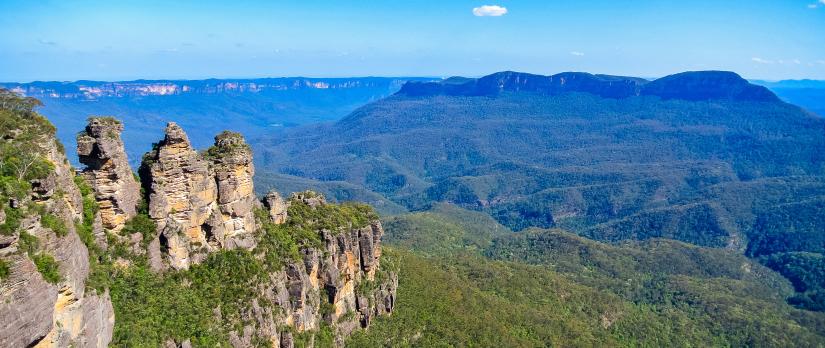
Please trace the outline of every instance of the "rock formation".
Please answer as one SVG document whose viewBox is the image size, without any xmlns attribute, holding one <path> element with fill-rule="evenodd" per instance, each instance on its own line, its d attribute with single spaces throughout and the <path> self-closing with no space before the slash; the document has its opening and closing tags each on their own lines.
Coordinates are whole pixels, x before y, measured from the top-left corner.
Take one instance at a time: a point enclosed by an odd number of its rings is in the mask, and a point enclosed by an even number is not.
<svg viewBox="0 0 825 348">
<path fill-rule="evenodd" d="M 14 218 L 15 224 L 0 234 L 0 259 L 7 268 L 8 274 L 0 277 L 0 347 L 106 347 L 112 338 L 114 313 L 108 294 L 85 288 L 89 272 L 89 255 L 86 247 L 79 237 L 74 222 L 82 218 L 83 205 L 80 192 L 74 181 L 74 173 L 53 134 L 35 125 L 15 134 L 34 137 L 35 149 L 23 147 L 13 135 L 0 137 L 0 142 L 8 142 L 24 155 L 24 151 L 31 151 L 50 164 L 48 173 L 44 176 L 30 181 L 31 187 L 24 196 L 0 202 L 0 210 L 5 210 L 1 224 Z M 21 122 L 40 122 L 30 109 Z"/>
<path fill-rule="evenodd" d="M 256 230 L 253 209 L 255 202 L 252 180 L 254 171 L 251 159 L 251 151 L 238 133 L 223 133 L 216 138 L 216 143 L 204 156 L 193 149 L 184 131 L 176 123 L 168 123 L 165 137 L 153 150 L 146 154 L 140 172 L 144 187 L 148 193 L 149 216 L 156 221 L 159 234 L 159 245 L 166 250 L 166 260 L 173 269 L 186 269 L 192 263 L 199 263 L 209 252 L 224 248 L 230 249 L 237 247 L 254 248 L 254 240 L 250 235 Z"/>
<path fill-rule="evenodd" d="M 292 334 L 331 328 L 337 347 L 358 327 L 367 328 L 374 317 L 392 312 L 398 283 L 396 273 L 380 268 L 382 228 L 374 213 L 366 206 L 343 207 L 327 203 L 323 196 L 310 192 L 295 194 L 286 202 L 275 192 L 267 195 L 263 205 L 255 198 L 252 179 L 254 174 L 251 151 L 239 133 L 223 132 L 215 138 L 215 145 L 203 153 L 195 152 L 182 129 L 170 122 L 163 140 L 145 156 L 139 173 L 147 195 L 149 218 L 137 213 L 139 194 L 119 137 L 122 125 L 111 118 L 94 118 L 78 138 L 78 152 L 86 168 L 81 174 L 91 186 L 91 193 L 75 185 L 74 172 L 54 139 L 53 128 L 41 139 L 33 140 L 47 164 L 47 174 L 30 180 L 25 196 L 0 197 L 0 347 L 105 347 L 111 342 L 115 320 L 113 305 L 108 292 L 86 288 L 91 270 L 109 272 L 113 269 L 99 268 L 103 261 L 116 268 L 141 267 L 129 257 L 148 255 L 149 263 L 158 272 L 168 266 L 181 270 L 204 259 L 211 251 L 238 248 L 251 249 L 256 261 L 273 256 L 277 265 L 264 270 L 263 277 L 255 277 L 254 296 L 241 302 L 240 316 L 222 317 L 219 305 L 214 310 L 215 320 L 229 331 L 229 343 L 234 347 L 251 347 L 266 342 L 275 347 L 292 347 L 302 338 Z M 261 235 L 268 233 L 305 233 L 294 240 L 288 255 L 266 253 L 278 250 L 256 245 Z M 154 220 L 157 229 L 123 235 L 128 218 Z M 171 337 L 157 345 L 184 347 L 193 345 L 185 336 L 179 343 Z M 94 240 L 114 237 L 111 254 Z M 14 137 L 22 131 L 0 135 L 0 141 L 15 141 Z M 91 201 L 101 208 L 97 213 L 82 204 Z M 289 238 L 276 234 L 273 238 Z"/>
<path fill-rule="evenodd" d="M 114 231 L 122 229 L 126 221 L 136 215 L 136 210 L 140 195 L 139 186 L 129 165 L 120 135 L 123 129 L 122 123 L 112 118 L 105 117 L 101 118 L 90 118 L 89 122 L 84 131 L 77 136 L 77 148 L 80 162 L 87 166 L 82 172 L 84 177 L 94 190 L 100 210 L 101 219 L 104 227 Z"/>
<path fill-rule="evenodd" d="M 269 215 L 272 222 L 276 224 L 281 224 L 286 222 L 287 216 L 287 207 L 285 202 L 281 196 L 277 191 L 270 191 L 266 196 L 263 203 L 268 210 Z"/>
<path fill-rule="evenodd" d="M 398 283 L 397 274 L 384 270 L 379 272 L 383 228 L 378 220 L 372 220 L 366 226 L 358 228 L 343 228 L 335 231 L 325 230 L 318 231 L 321 237 L 321 246 L 302 249 L 300 260 L 287 263 L 283 270 L 271 275 L 272 282 L 262 293 L 262 299 L 275 303 L 281 309 L 273 313 L 254 302 L 243 321 L 254 323 L 245 326 L 241 332 L 232 333 L 231 343 L 237 348 L 250 346 L 252 335 L 269 339 L 277 347 L 291 347 L 292 337 L 289 330 L 279 332 L 278 328 L 288 327 L 297 332 L 318 330 L 323 320 L 334 329 L 336 345 L 341 346 L 345 338 L 358 328 L 366 328 L 376 316 L 390 314 L 395 306 L 395 296 Z M 286 205 L 303 204 L 311 210 L 327 204 L 322 196 L 311 193 L 294 194 Z M 283 216 L 277 211 L 269 217 L 277 221 Z M 275 195 L 269 194 L 267 201 Z"/>
<path fill-rule="evenodd" d="M 215 145 L 207 151 L 207 156 L 212 162 L 218 191 L 217 200 L 220 213 L 220 225 L 215 229 L 224 236 L 218 240 L 224 248 L 232 249 L 236 247 L 249 248 L 254 247 L 254 240 L 250 233 L 256 230 L 255 221 L 253 210 L 257 203 L 254 193 L 253 183 L 254 169 L 251 150 L 239 133 L 225 131 L 215 137 Z"/>
</svg>

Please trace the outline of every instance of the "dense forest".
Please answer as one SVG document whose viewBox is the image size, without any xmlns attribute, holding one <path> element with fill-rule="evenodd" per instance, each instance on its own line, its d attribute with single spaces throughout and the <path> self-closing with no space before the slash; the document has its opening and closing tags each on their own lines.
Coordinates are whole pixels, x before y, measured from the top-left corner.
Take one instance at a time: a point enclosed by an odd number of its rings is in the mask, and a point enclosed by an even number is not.
<svg viewBox="0 0 825 348">
<path fill-rule="evenodd" d="M 411 82 L 394 96 L 364 106 L 339 122 L 295 129 L 262 142 L 258 147 L 266 173 L 260 177 L 261 185 L 285 185 L 299 189 L 307 185 L 319 186 L 334 198 L 366 200 L 385 213 L 426 210 L 443 201 L 486 214 L 514 232 L 533 227 L 560 227 L 587 238 L 614 243 L 664 237 L 697 245 L 732 250 L 763 261 L 768 266 L 789 276 L 803 268 L 819 267 L 817 262 L 802 261 L 796 252 L 821 254 L 824 249 L 822 200 L 825 195 L 825 119 L 776 98 L 770 92 L 729 73 L 683 73 L 654 81 L 589 74 L 561 74 L 548 77 L 507 72 L 476 79 L 452 79 L 439 83 Z M 794 304 L 806 308 L 818 308 L 820 282 L 810 280 L 796 285 Z"/>
<path fill-rule="evenodd" d="M 817 346 L 825 340 L 825 314 L 795 308 L 784 300 L 794 292 L 791 282 L 758 262 L 730 250 L 701 247 L 666 239 L 652 239 L 613 245 L 589 240 L 559 229 L 534 229 L 512 234 L 485 214 L 439 203 L 430 210 L 396 216 L 387 222 L 387 241 L 395 246 L 388 254 L 400 264 L 399 309 L 392 317 L 382 319 L 368 331 L 353 336 L 348 343 L 360 347 L 387 346 L 511 346 L 516 347 L 617 345 L 668 346 Z"/>
</svg>

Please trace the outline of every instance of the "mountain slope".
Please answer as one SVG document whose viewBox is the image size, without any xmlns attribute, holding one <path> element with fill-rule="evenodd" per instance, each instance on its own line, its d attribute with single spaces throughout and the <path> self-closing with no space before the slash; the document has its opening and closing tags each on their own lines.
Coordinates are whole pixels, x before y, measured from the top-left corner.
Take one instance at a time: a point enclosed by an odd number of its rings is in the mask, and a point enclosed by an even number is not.
<svg viewBox="0 0 825 348">
<path fill-rule="evenodd" d="M 794 106 L 771 99 L 753 101 L 751 94 L 761 95 L 765 90 L 740 79 L 732 84 L 727 73 L 719 81 L 744 91 L 758 91 L 706 100 L 663 99 L 656 96 L 632 96 L 619 99 L 600 97 L 588 92 L 549 92 L 531 83 L 533 76 L 504 74 L 505 89 L 494 95 L 446 95 L 439 91 L 429 95 L 409 96 L 408 91 L 430 83 L 410 83 L 394 96 L 362 107 L 338 123 L 297 129 L 259 143 L 258 148 L 268 171 L 325 181 L 344 181 L 363 186 L 411 209 L 419 209 L 434 201 L 446 201 L 487 212 L 509 227 L 550 226 L 558 219 L 588 227 L 633 216 L 647 210 L 702 203 L 701 191 L 712 186 L 752 181 L 761 178 L 805 175 L 814 176 L 825 174 L 825 122 Z M 641 85 L 671 85 L 685 79 L 676 77 Z M 459 85 L 473 87 L 481 84 L 486 77 Z M 692 80 L 717 79 L 716 72 Z M 444 83 L 444 89 L 457 85 Z M 727 231 L 728 238 L 737 231 Z"/>
<path fill-rule="evenodd" d="M 296 128 L 256 144 L 268 177 L 301 178 L 324 182 L 346 182 L 371 191 L 410 210 L 424 210 L 441 201 L 487 214 L 505 226 L 516 231 L 531 227 L 561 227 L 590 238 L 614 243 L 664 237 L 703 246 L 725 248 L 767 260 L 773 253 L 823 252 L 825 243 L 821 236 L 821 204 L 825 191 L 825 120 L 796 106 L 782 102 L 763 87 L 752 85 L 731 72 L 694 72 L 679 74 L 648 82 L 642 79 L 573 73 L 545 76 L 504 72 L 477 79 L 452 78 L 438 83 L 409 82 L 394 96 L 366 105 L 336 123 Z M 796 289 L 802 294 L 825 287 L 825 282 L 818 280 Z M 822 264 L 778 255 L 776 259 L 816 268 Z M 766 264 L 788 275 L 794 274 L 777 261 Z M 812 303 L 825 302 L 823 297 L 811 292 Z"/>
<path fill-rule="evenodd" d="M 509 234 L 480 214 L 441 204 L 431 210 L 392 217 L 386 225 L 386 241 L 394 246 L 385 254 L 398 260 L 401 274 L 397 309 L 392 317 L 377 320 L 369 332 L 357 333 L 348 342 L 348 346 L 361 347 L 389 346 L 396 347 L 463 346 L 468 345 L 490 347 L 666 345 L 671 346 L 793 346 L 818 345 L 823 342 L 824 314 L 791 308 L 783 299 L 793 291 L 787 281 L 777 274 L 742 255 L 726 250 L 698 247 L 670 240 L 658 239 L 616 246 L 588 240 L 560 230 L 534 230 Z M 475 236 L 474 243 L 467 243 L 452 236 Z"/>
</svg>

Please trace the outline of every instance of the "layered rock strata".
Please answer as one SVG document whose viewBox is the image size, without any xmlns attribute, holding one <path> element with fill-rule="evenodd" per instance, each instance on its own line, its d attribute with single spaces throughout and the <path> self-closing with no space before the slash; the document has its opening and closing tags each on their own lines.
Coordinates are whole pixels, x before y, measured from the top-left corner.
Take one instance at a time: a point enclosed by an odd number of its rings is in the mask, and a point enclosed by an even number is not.
<svg viewBox="0 0 825 348">
<path fill-rule="evenodd" d="M 184 131 L 176 123 L 168 123 L 164 139 L 151 151 L 144 156 L 140 172 L 144 187 L 148 193 L 149 216 L 155 221 L 160 234 L 157 245 L 165 251 L 165 261 L 171 268 L 186 269 L 190 264 L 202 261 L 209 252 L 225 248 L 230 249 L 238 247 L 254 248 L 254 240 L 251 235 L 256 229 L 253 211 L 255 202 L 252 179 L 254 172 L 251 152 L 241 136 L 235 133 L 223 133 L 217 137 L 215 145 L 204 155 L 194 150 Z"/>
<path fill-rule="evenodd" d="M 345 340 L 356 328 L 367 328 L 376 316 L 391 314 L 394 307 L 398 280 L 396 273 L 380 269 L 381 241 L 384 232 L 379 220 L 373 220 L 368 225 L 358 228 L 345 228 L 335 231 L 323 230 L 319 232 L 322 242 L 320 247 L 309 247 L 301 249 L 301 259 L 287 263 L 283 270 L 270 275 L 272 282 L 261 292 L 263 300 L 276 304 L 279 310 L 273 312 L 254 302 L 245 314 L 244 322 L 255 323 L 247 325 L 239 332 L 232 332 L 230 341 L 235 348 L 249 347 L 253 335 L 267 338 L 276 347 L 293 347 L 292 331 L 300 332 L 318 330 L 322 321 L 327 323 L 334 329 L 336 346 L 342 346 Z M 315 195 L 294 194 L 287 204 L 305 204 L 313 209 L 326 203 L 322 196 Z M 270 211 L 270 218 L 277 221 L 282 217 L 277 209 L 274 214 Z M 286 331 L 278 331 L 284 327 L 292 328 Z"/>
<path fill-rule="evenodd" d="M 88 250 L 77 234 L 74 222 L 81 219 L 83 209 L 81 195 L 74 181 L 74 172 L 52 134 L 45 134 L 38 141 L 40 154 L 52 167 L 48 175 L 41 179 L 30 181 L 31 187 L 26 198 L 12 203 L 3 201 L 0 208 L 5 208 L 7 203 L 10 212 L 25 215 L 20 218 L 19 226 L 8 234 L 0 234 L 0 257 L 9 269 L 8 275 L 0 278 L 0 347 L 106 347 L 111 340 L 114 322 L 114 312 L 108 294 L 100 294 L 85 287 L 89 273 L 89 257 Z M 47 279 L 41 269 L 42 264 L 56 265 L 56 274 Z M 7 141 L 14 143 L 14 139 L 1 139 Z M 35 259 L 42 263 L 40 268 L 36 263 Z"/>
<path fill-rule="evenodd" d="M 135 216 L 137 204 L 140 199 L 140 187 L 128 162 L 123 142 L 120 135 L 123 129 L 122 123 L 112 118 L 104 117 L 100 118 L 90 118 L 89 122 L 84 131 L 77 135 L 77 148 L 80 162 L 86 166 L 82 173 L 87 182 L 93 187 L 100 212 L 100 216 L 103 226 L 109 230 L 118 231 L 122 229 L 127 220 Z"/>
</svg>

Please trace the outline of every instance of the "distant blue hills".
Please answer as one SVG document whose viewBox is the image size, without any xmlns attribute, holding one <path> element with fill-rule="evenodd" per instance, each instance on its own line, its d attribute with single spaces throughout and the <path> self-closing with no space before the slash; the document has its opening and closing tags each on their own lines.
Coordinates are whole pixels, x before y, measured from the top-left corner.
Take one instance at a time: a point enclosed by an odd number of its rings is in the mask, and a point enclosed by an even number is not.
<svg viewBox="0 0 825 348">
<path fill-rule="evenodd" d="M 624 98 L 643 95 L 658 96 L 664 99 L 705 100 L 719 99 L 757 101 L 778 101 L 779 99 L 765 87 L 752 84 L 733 72 L 715 71 L 687 72 L 672 75 L 650 81 L 641 78 L 605 75 L 596 75 L 578 72 L 567 72 L 546 76 L 508 71 L 493 74 L 476 79 L 463 79 L 455 78 L 434 82 L 411 82 L 402 87 L 400 94 L 411 96 L 437 95 L 470 96 L 495 95 L 504 92 L 535 92 L 552 95 L 573 92 L 589 93 L 606 98 Z"/>
<path fill-rule="evenodd" d="M 75 133 L 83 128 L 86 118 L 92 115 L 111 115 L 120 118 L 126 125 L 124 135 L 131 164 L 138 164 L 141 156 L 162 134 L 163 128 L 168 121 L 178 122 L 187 130 L 194 145 L 202 149 L 211 144 L 213 135 L 225 129 L 242 132 L 254 143 L 256 138 L 263 136 L 270 138 L 287 128 L 300 125 L 340 120 L 361 106 L 396 93 L 404 95 L 487 95 L 524 91 L 554 94 L 571 92 L 588 93 L 607 98 L 623 98 L 639 95 L 657 95 L 664 99 L 672 98 L 692 100 L 712 99 L 775 100 L 777 96 L 784 101 L 798 105 L 820 115 L 825 115 L 825 81 L 806 80 L 770 81 L 746 81 L 732 72 L 687 72 L 653 80 L 631 77 L 568 72 L 547 76 L 508 71 L 477 78 L 457 77 L 442 79 L 427 77 L 384 77 L 316 78 L 293 77 L 245 79 L 98 81 L 85 80 L 70 82 L 40 81 L 25 83 L 0 83 L 0 87 L 40 99 L 44 104 L 40 111 L 57 126 L 59 138 L 67 145 L 69 158 L 74 161 Z"/>
<path fill-rule="evenodd" d="M 183 80 L 143 80 L 114 82 L 92 81 L 12 83 L 0 83 L 0 87 L 40 99 L 44 105 L 39 111 L 50 119 L 57 127 L 60 140 L 67 145 L 68 158 L 75 162 L 75 134 L 85 126 L 86 120 L 90 115 L 108 115 L 117 117 L 124 122 L 125 128 L 123 135 L 130 162 L 134 165 L 139 164 L 142 154 L 150 149 L 152 143 L 161 139 L 166 122 L 175 121 L 187 131 L 194 146 L 204 148 L 212 144 L 213 136 L 226 129 L 240 132 L 251 140 L 265 134 L 270 136 L 286 128 L 304 124 L 336 120 L 345 116 L 358 107 L 393 94 L 407 81 L 434 80 L 431 78 L 401 77 L 314 78 L 287 77 L 283 78 Z"/>
</svg>

